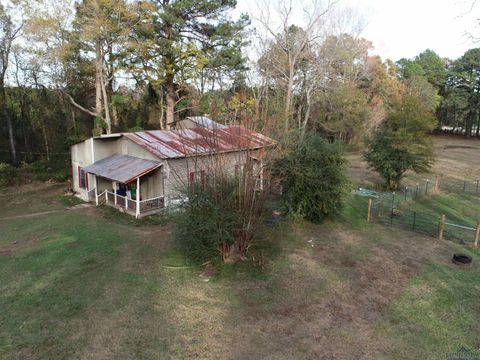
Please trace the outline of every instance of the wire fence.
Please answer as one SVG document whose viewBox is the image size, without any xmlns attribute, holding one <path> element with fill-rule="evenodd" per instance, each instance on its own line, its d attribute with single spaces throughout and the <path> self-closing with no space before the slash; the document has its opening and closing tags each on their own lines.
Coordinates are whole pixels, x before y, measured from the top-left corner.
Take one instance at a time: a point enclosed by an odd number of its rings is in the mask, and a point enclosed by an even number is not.
<svg viewBox="0 0 480 360">
<path fill-rule="evenodd" d="M 355 191 L 356 194 L 375 198 L 382 198 L 387 202 L 392 203 L 396 206 L 406 201 L 415 201 L 439 191 L 447 193 L 465 194 L 466 195 L 480 196 L 480 180 L 468 180 L 446 179 L 438 176 L 433 179 L 426 179 L 414 185 L 401 187 L 394 192 L 380 192 L 361 188 Z"/>
<path fill-rule="evenodd" d="M 405 186 L 393 192 L 381 192 L 360 188 L 354 191 L 355 194 L 376 199 L 382 203 L 382 205 L 389 206 L 395 208 L 404 202 L 415 201 L 439 191 L 439 180 L 438 178 L 433 181 L 428 179 L 413 186 Z"/>
<path fill-rule="evenodd" d="M 466 180 L 444 179 L 439 180 L 439 190 L 446 192 L 473 195 L 480 196 L 480 179 L 476 180 Z"/>
<path fill-rule="evenodd" d="M 480 234 L 480 221 L 477 224 L 452 222 L 443 215 L 410 209 L 398 205 L 402 203 L 401 199 L 395 201 L 395 195 L 392 195 L 388 198 L 380 197 L 370 201 L 367 218 L 369 222 L 400 228 L 425 235 L 453 241 L 462 244 L 471 244 L 477 246 Z"/>
</svg>

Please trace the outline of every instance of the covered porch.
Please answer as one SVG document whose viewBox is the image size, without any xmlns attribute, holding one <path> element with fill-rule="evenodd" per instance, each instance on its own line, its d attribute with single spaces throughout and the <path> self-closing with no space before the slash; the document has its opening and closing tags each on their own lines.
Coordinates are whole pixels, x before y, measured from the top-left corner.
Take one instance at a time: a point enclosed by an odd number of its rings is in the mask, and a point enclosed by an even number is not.
<svg viewBox="0 0 480 360">
<path fill-rule="evenodd" d="M 126 212 L 139 218 L 160 211 L 165 205 L 164 197 L 163 174 L 163 168 L 161 162 L 139 158 L 131 156 L 117 154 L 98 161 L 84 168 L 85 172 L 94 176 L 94 188 L 88 190 L 88 200 L 99 205 L 105 204 L 117 208 L 121 211 Z"/>
</svg>

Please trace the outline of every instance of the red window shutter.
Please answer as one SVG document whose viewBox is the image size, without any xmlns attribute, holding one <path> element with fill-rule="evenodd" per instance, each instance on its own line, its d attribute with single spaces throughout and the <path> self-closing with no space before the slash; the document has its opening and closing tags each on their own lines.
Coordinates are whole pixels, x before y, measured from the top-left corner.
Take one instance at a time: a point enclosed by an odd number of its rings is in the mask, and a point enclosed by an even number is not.
<svg viewBox="0 0 480 360">
<path fill-rule="evenodd" d="M 195 181 L 195 172 L 190 172 L 189 175 L 189 184 L 192 185 Z"/>
<path fill-rule="evenodd" d="M 85 184 L 87 192 L 89 190 L 88 181 L 88 173 L 85 173 Z"/>
<path fill-rule="evenodd" d="M 201 181 L 202 185 L 205 185 L 205 171 L 203 170 L 202 169 L 200 173 L 201 177 Z"/>
</svg>

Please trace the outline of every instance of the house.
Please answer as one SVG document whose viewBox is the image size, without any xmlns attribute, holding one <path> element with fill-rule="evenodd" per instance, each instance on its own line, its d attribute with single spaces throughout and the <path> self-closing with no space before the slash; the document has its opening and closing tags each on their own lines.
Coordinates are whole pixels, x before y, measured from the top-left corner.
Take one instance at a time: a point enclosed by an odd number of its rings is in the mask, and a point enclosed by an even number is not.
<svg viewBox="0 0 480 360">
<path fill-rule="evenodd" d="M 173 205 L 181 198 L 179 188 L 197 181 L 204 181 L 205 172 L 214 156 L 217 160 L 221 157 L 224 169 L 233 174 L 249 159 L 261 166 L 260 154 L 263 148 L 273 143 L 272 139 L 238 125 L 226 126 L 205 117 L 190 117 L 175 123 L 175 130 L 155 130 L 104 135 L 93 137 L 71 147 L 73 182 L 73 188 L 77 196 L 86 201 L 114 206 L 138 218 L 158 211 L 167 206 Z"/>
</svg>

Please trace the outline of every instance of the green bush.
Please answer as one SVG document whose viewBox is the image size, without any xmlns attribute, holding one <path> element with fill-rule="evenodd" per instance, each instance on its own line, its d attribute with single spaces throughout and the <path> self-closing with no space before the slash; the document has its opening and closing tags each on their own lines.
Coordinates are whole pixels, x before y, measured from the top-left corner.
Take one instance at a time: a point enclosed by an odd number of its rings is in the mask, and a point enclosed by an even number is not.
<svg viewBox="0 0 480 360">
<path fill-rule="evenodd" d="M 285 210 L 292 215 L 301 217 L 316 223 L 320 222 L 326 218 L 330 218 L 340 214 L 343 208 L 349 187 L 346 172 L 347 163 L 343 153 L 343 145 L 338 142 L 330 142 L 319 135 L 314 133 L 308 133 L 303 136 L 299 134 L 295 134 L 286 145 L 285 155 L 278 158 L 273 169 L 275 176 L 279 178 L 285 189 L 282 199 Z"/>
<path fill-rule="evenodd" d="M 235 241 L 234 230 L 238 225 L 238 219 L 236 211 L 232 211 L 232 205 L 234 201 L 235 189 L 233 182 L 227 182 L 219 187 L 214 192 L 201 185 L 197 184 L 192 186 L 185 190 L 185 194 L 188 199 L 182 205 L 180 214 L 177 219 L 174 234 L 176 240 L 181 250 L 189 259 L 195 263 L 202 263 L 206 261 L 217 261 L 221 259 L 221 255 L 220 248 L 233 245 Z"/>
<path fill-rule="evenodd" d="M 41 160 L 28 164 L 27 168 L 33 175 L 36 180 L 45 181 L 52 179 L 56 181 L 64 181 L 68 180 L 71 176 L 71 169 L 68 161 L 54 161 L 48 162 L 44 160 Z"/>
<path fill-rule="evenodd" d="M 0 186 L 3 187 L 11 185 L 14 183 L 17 177 L 17 169 L 11 165 L 6 163 L 0 163 Z"/>
<path fill-rule="evenodd" d="M 221 174 L 215 174 L 207 173 L 202 185 L 197 183 L 186 187 L 182 192 L 188 201 L 184 201 L 175 223 L 174 237 L 182 253 L 191 261 L 198 264 L 206 262 L 234 262 L 247 259 L 247 252 L 254 239 L 258 237 L 259 226 L 265 218 L 265 202 L 266 192 L 255 191 L 255 182 L 257 174 L 253 172 L 234 177 L 230 176 L 222 167 Z"/>
</svg>

